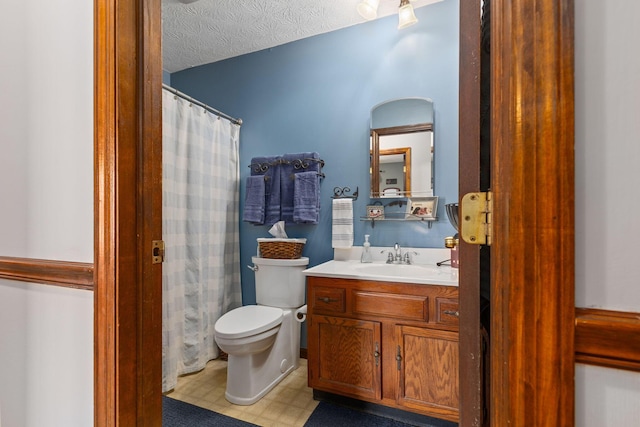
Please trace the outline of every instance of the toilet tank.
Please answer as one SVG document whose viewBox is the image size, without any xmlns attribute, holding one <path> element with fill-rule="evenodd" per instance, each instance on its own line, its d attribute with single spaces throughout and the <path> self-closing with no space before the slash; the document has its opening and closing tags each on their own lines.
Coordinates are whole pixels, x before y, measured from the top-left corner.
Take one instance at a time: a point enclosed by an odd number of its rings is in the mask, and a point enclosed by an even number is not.
<svg viewBox="0 0 640 427">
<path fill-rule="evenodd" d="M 305 277 L 302 272 L 307 268 L 309 260 L 306 256 L 296 259 L 275 259 L 256 257 L 252 257 L 255 273 L 256 300 L 257 304 L 281 308 L 297 308 L 305 304 Z"/>
</svg>

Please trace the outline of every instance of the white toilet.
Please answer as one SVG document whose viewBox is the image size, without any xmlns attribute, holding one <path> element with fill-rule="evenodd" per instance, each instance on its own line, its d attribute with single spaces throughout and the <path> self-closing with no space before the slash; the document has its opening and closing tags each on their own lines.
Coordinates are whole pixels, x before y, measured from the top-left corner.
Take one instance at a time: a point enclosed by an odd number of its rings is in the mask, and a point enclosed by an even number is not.
<svg viewBox="0 0 640 427">
<path fill-rule="evenodd" d="M 290 259 L 273 259 L 253 257 L 257 304 L 237 308 L 223 315 L 215 324 L 215 339 L 219 347 L 228 354 L 227 386 L 225 396 L 229 402 L 239 405 L 251 405 L 260 399 L 285 377 L 299 366 L 300 338 L 300 323 L 296 318 L 296 310 L 305 308 L 305 278 L 302 272 L 308 264 L 308 258 Z"/>
</svg>

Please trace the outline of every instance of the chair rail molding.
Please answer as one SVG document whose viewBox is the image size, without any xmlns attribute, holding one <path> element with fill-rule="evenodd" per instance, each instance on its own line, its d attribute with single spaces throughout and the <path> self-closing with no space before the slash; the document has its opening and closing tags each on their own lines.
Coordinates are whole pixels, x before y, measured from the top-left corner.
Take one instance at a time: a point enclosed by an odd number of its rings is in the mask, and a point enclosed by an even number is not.
<svg viewBox="0 0 640 427">
<path fill-rule="evenodd" d="M 640 313 L 587 308 L 576 308 L 575 321 L 575 338 L 576 362 L 580 363 L 640 372 Z"/>
<path fill-rule="evenodd" d="M 13 257 L 0 257 L 0 278 L 10 280 L 35 283 L 87 290 L 93 290 L 94 282 L 94 268 L 92 263 L 88 263 Z"/>
</svg>

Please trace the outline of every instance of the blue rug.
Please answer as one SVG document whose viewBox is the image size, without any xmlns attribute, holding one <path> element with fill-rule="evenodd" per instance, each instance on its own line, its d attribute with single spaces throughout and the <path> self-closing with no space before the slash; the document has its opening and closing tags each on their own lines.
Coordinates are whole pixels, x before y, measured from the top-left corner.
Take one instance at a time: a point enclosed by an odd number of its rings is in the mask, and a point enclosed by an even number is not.
<svg viewBox="0 0 640 427">
<path fill-rule="evenodd" d="M 193 405 L 164 396 L 163 395 L 162 427 L 199 427 L 204 426 L 227 427 L 241 427 L 256 426 L 256 425 L 233 418 Z"/>
<path fill-rule="evenodd" d="M 358 410 L 324 401 L 321 401 L 303 427 L 410 427 L 420 426 L 439 427 L 444 427 L 457 426 L 457 424 L 435 419 L 428 417 L 422 417 L 426 421 L 408 423 Z"/>
<path fill-rule="evenodd" d="M 420 417 L 427 422 L 404 422 L 350 408 L 325 401 L 321 401 L 303 427 L 413 427 L 417 426 L 430 427 L 446 427 L 457 426 L 457 424 L 425 417 Z M 256 425 L 217 413 L 191 404 L 163 396 L 162 427 L 256 427 Z"/>
</svg>

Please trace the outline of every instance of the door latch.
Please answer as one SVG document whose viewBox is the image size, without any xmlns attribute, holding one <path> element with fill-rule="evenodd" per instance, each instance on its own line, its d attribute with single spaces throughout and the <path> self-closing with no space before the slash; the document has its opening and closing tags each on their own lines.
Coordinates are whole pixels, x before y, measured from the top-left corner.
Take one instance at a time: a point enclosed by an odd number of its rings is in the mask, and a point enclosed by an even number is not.
<svg viewBox="0 0 640 427">
<path fill-rule="evenodd" d="M 165 258 L 165 242 L 162 240 L 153 240 L 152 243 L 152 264 L 156 264 L 164 262 Z"/>
<path fill-rule="evenodd" d="M 466 243 L 480 245 L 491 245 L 492 235 L 492 192 L 473 192 L 464 195 L 461 202 L 461 210 L 460 233 L 462 238 Z"/>
</svg>

